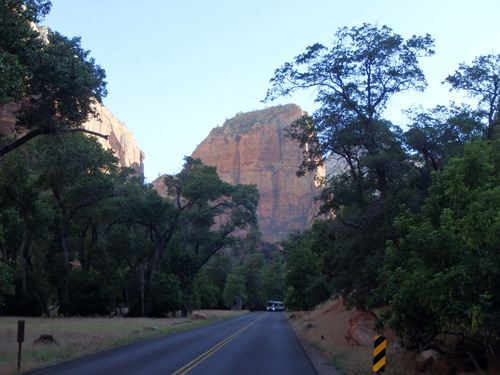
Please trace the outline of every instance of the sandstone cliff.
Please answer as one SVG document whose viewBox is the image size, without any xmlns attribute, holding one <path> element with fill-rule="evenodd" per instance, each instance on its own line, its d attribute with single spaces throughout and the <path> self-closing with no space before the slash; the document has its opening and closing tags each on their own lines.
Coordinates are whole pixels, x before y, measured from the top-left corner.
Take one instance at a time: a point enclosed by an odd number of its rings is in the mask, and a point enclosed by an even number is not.
<svg viewBox="0 0 500 375">
<path fill-rule="evenodd" d="M 92 118 L 83 125 L 88 130 L 94 131 L 103 134 L 109 135 L 108 140 L 98 137 L 96 138 L 102 145 L 106 149 L 112 148 L 119 160 L 120 166 L 133 168 L 138 174 L 144 175 L 144 153 L 139 149 L 131 131 L 114 116 L 110 112 L 105 106 L 99 104 L 95 107 L 98 114 L 97 118 Z"/>
<path fill-rule="evenodd" d="M 98 136 L 96 138 L 102 145 L 106 149 L 111 148 L 119 160 L 119 166 L 133 168 L 137 173 L 142 175 L 144 172 L 144 153 L 139 149 L 133 136 L 129 129 L 114 116 L 110 112 L 107 108 L 100 104 L 96 104 L 97 117 L 90 119 L 82 126 L 88 130 L 94 131 L 103 134 L 109 135 L 108 141 Z M 8 104 L 0 107 L 0 136 L 14 134 L 15 119 L 13 112 L 19 107 L 14 104 Z"/>
<path fill-rule="evenodd" d="M 315 176 L 311 174 L 299 179 L 296 175 L 303 158 L 302 151 L 296 142 L 284 136 L 284 128 L 289 125 L 303 113 L 300 107 L 292 104 L 246 113 L 240 113 L 220 127 L 214 128 L 206 139 L 197 147 L 191 156 L 201 159 L 205 164 L 215 166 L 221 179 L 232 184 L 256 184 L 260 194 L 260 201 L 257 213 L 264 242 L 273 242 L 278 241 L 294 230 L 302 230 L 309 227 L 318 211 L 314 198 L 320 193 L 315 183 Z M 159 177 L 153 184 L 161 194 L 166 195 Z"/>
</svg>

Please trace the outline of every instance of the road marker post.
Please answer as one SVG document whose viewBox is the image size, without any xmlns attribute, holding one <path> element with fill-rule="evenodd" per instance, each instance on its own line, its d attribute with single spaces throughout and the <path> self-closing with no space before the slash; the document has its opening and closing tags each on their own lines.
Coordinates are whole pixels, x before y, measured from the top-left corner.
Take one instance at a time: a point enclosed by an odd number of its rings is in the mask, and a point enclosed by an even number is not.
<svg viewBox="0 0 500 375">
<path fill-rule="evenodd" d="M 373 371 L 379 374 L 385 370 L 386 358 L 386 351 L 387 341 L 384 336 L 375 336 L 374 342 L 373 365 Z"/>
<path fill-rule="evenodd" d="M 20 371 L 21 361 L 21 356 L 22 342 L 24 341 L 25 327 L 25 321 L 23 320 L 19 320 L 18 323 L 17 339 L 18 345 L 18 354 L 17 369 L 18 373 Z"/>
</svg>

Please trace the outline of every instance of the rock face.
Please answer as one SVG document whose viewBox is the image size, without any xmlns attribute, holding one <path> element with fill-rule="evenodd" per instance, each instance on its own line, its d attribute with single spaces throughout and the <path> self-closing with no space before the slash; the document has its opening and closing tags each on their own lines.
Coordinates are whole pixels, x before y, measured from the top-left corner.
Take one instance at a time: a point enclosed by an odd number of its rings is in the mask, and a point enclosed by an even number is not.
<svg viewBox="0 0 500 375">
<path fill-rule="evenodd" d="M 367 346 L 373 345 L 374 331 L 375 322 L 380 319 L 373 312 L 369 311 L 355 311 L 352 315 L 349 321 L 349 328 L 345 338 L 348 345 Z"/>
<path fill-rule="evenodd" d="M 123 124 L 114 116 L 110 112 L 105 106 L 97 104 L 96 110 L 98 114 L 97 118 L 92 118 L 83 125 L 85 129 L 109 135 L 108 141 L 98 136 L 97 139 L 105 149 L 111 148 L 115 153 L 119 160 L 119 165 L 123 167 L 128 167 L 132 168 L 139 174 L 143 175 L 144 171 L 144 153 L 138 147 L 133 135 L 127 127 Z"/>
<path fill-rule="evenodd" d="M 129 129 L 114 116 L 110 112 L 107 108 L 100 104 L 96 104 L 96 110 L 98 116 L 87 121 L 83 126 L 85 129 L 104 134 L 109 135 L 108 141 L 98 136 L 96 138 L 102 145 L 106 149 L 111 148 L 119 160 L 119 166 L 133 168 L 137 174 L 143 174 L 144 170 L 144 153 L 139 149 L 133 136 Z M 0 107 L 0 136 L 14 134 L 15 119 L 13 112 L 19 107 L 14 104 L 8 104 Z"/>
<path fill-rule="evenodd" d="M 232 184 L 255 184 L 260 191 L 260 201 L 257 213 L 260 227 L 264 241 L 273 242 L 278 241 L 294 230 L 302 230 L 309 227 L 319 210 L 313 200 L 320 192 L 315 183 L 315 176 L 311 174 L 299 179 L 296 175 L 303 158 L 302 150 L 297 142 L 286 137 L 283 129 L 304 114 L 300 107 L 292 104 L 246 113 L 240 113 L 220 127 L 214 128 L 209 135 L 193 152 L 192 157 L 199 158 L 207 165 L 215 166 L 221 179 Z M 159 178 L 153 185 L 164 195 Z"/>
</svg>

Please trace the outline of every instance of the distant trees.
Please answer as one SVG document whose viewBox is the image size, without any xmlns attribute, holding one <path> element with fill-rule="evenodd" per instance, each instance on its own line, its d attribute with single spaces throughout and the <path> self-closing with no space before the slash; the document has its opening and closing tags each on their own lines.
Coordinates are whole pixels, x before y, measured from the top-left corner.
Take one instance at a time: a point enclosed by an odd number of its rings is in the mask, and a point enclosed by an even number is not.
<svg viewBox="0 0 500 375">
<path fill-rule="evenodd" d="M 321 196 L 322 210 L 330 218 L 317 221 L 310 230 L 291 235 L 282 243 L 286 257 L 285 285 L 289 307 L 305 310 L 331 296 L 342 297 L 347 305 L 363 309 L 386 305 L 391 308 L 384 319 L 396 332 L 413 344 L 423 347 L 444 332 L 490 344 L 498 339 L 500 332 L 496 323 L 498 304 L 494 292 L 498 286 L 500 230 L 497 201 L 499 171 L 498 124 L 500 107 L 498 85 L 500 62 L 498 56 L 489 55 L 476 58 L 472 65 L 461 64 L 456 72 L 444 80 L 455 90 L 464 90 L 478 101 L 477 109 L 464 105 L 441 106 L 425 111 L 414 109 L 407 112 L 409 121 L 404 130 L 384 119 L 383 111 L 392 95 L 409 90 L 422 91 L 427 84 L 418 63 L 420 57 L 432 55 L 433 41 L 429 35 L 405 40 L 388 28 L 364 24 L 360 27 L 338 29 L 331 49 L 317 43 L 275 72 L 266 99 L 270 100 L 302 89 L 315 88 L 320 107 L 314 114 L 302 117 L 290 126 L 287 134 L 304 146 L 305 158 L 298 176 L 325 164 L 336 172 L 326 178 Z"/>
</svg>

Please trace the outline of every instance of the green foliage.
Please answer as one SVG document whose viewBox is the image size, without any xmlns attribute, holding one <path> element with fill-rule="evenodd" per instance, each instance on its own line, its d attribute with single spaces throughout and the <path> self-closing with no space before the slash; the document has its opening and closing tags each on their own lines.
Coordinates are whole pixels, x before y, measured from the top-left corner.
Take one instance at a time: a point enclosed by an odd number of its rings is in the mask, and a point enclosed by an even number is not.
<svg viewBox="0 0 500 375">
<path fill-rule="evenodd" d="M 277 251 L 274 254 L 270 262 L 264 270 L 263 275 L 263 293 L 267 300 L 276 300 L 280 301 L 284 300 L 285 293 L 285 289 L 283 277 L 285 272 L 285 268 L 284 261 L 281 254 Z"/>
<path fill-rule="evenodd" d="M 255 185 L 231 185 L 221 180 L 214 167 L 206 166 L 198 159 L 188 157 L 183 170 L 175 176 L 166 176 L 165 181 L 173 206 L 172 216 L 162 229 L 158 226 L 152 229 L 157 232 L 158 240 L 166 240 L 170 248 L 169 258 L 172 271 L 181 278 L 184 294 L 188 299 L 186 303 L 188 309 L 192 308 L 189 299 L 193 294 L 194 288 L 194 281 L 198 272 L 210 259 L 217 252 L 236 243 L 235 232 L 256 224 L 256 212 L 259 196 Z M 156 255 L 160 256 L 161 250 L 157 249 Z"/>
<path fill-rule="evenodd" d="M 345 170 L 344 177 L 348 179 L 359 199 L 363 199 L 362 193 L 365 176 L 374 179 L 376 190 L 384 199 L 387 195 L 390 164 L 397 164 L 399 151 L 389 124 L 381 119 L 381 115 L 391 97 L 395 94 L 411 90 L 422 91 L 426 86 L 425 78 L 418 64 L 419 57 L 433 54 L 433 41 L 429 35 L 425 37 L 413 37 L 406 41 L 386 26 L 380 28 L 365 23 L 362 27 L 342 28 L 337 31 L 333 45 L 330 49 L 320 44 L 307 47 L 306 52 L 296 57 L 293 63 L 287 63 L 277 70 L 271 80 L 272 88 L 268 90 L 266 100 L 272 100 L 280 96 L 286 96 L 298 90 L 313 88 L 317 90 L 317 101 L 322 105 L 309 120 L 307 116 L 290 126 L 289 135 L 300 142 L 303 147 L 307 145 L 306 157 L 303 166 L 303 170 L 311 170 L 328 158 L 334 158 L 342 161 L 341 166 Z"/>
<path fill-rule="evenodd" d="M 106 284 L 101 276 L 96 272 L 92 270 L 86 273 L 79 269 L 74 269 L 70 274 L 68 289 L 69 297 L 66 301 L 62 301 L 59 307 L 59 314 L 67 316 L 105 316 L 110 314 L 114 305 L 113 299 L 114 295 L 109 285 Z"/>
<path fill-rule="evenodd" d="M 410 339 L 413 343 L 422 345 L 444 332 L 452 332 L 461 337 L 471 337 L 488 343 L 499 338 L 498 312 L 500 305 L 497 291 L 500 286 L 499 269 L 500 260 L 498 250 L 500 243 L 500 144 L 477 141 L 467 145 L 463 156 L 451 159 L 447 166 L 438 175 L 431 189 L 431 195 L 426 202 L 422 213 L 414 214 L 407 211 L 398 217 L 394 224 L 397 232 L 397 241 L 390 243 L 386 252 L 386 261 L 381 275 L 382 291 L 390 303 L 392 314 L 388 319 L 389 325 L 399 334 Z"/>
<path fill-rule="evenodd" d="M 154 297 L 149 315 L 153 317 L 167 317 L 169 312 L 175 312 L 183 308 L 183 297 L 179 278 L 172 274 L 166 274 L 158 272 L 155 276 L 151 283 L 150 292 Z"/>
<path fill-rule="evenodd" d="M 458 107 L 452 104 L 450 108 L 439 106 L 425 112 L 414 110 L 406 111 L 410 119 L 409 130 L 404 133 L 404 141 L 406 146 L 409 150 L 412 158 L 413 164 L 425 178 L 429 182 L 432 178 L 432 173 L 441 170 L 450 158 L 461 154 L 465 144 L 481 136 L 483 128 L 477 113 L 472 112 L 468 107 Z"/>
<path fill-rule="evenodd" d="M 0 310 L 2 307 L 5 296 L 9 295 L 14 294 L 14 283 L 13 276 L 10 269 L 4 262 L 0 262 Z"/>
<path fill-rule="evenodd" d="M 222 294 L 228 276 L 231 271 L 230 257 L 217 253 L 207 263 L 200 271 L 197 276 L 196 283 L 196 292 L 198 293 L 200 302 L 200 307 L 205 309 L 226 308 L 222 299 Z"/>
<path fill-rule="evenodd" d="M 312 249 L 312 243 L 313 233 L 309 231 L 292 234 L 286 239 L 281 242 L 286 260 L 286 270 L 284 276 L 284 283 L 287 288 L 284 304 L 290 309 L 307 310 L 311 309 L 321 302 L 329 298 L 330 295 L 327 290 L 323 280 L 320 274 L 320 258 Z"/>
<path fill-rule="evenodd" d="M 240 302 L 244 304 L 247 300 L 247 296 L 245 292 L 245 279 L 243 275 L 239 275 L 234 273 L 228 275 L 227 281 L 222 294 L 223 300 L 226 307 L 231 308 L 238 305 Z"/>
<path fill-rule="evenodd" d="M 198 302 L 198 308 L 207 309 L 220 309 L 225 307 L 222 302 L 222 289 L 217 286 L 214 281 L 209 278 L 208 275 L 200 271 L 197 277 L 195 287 L 195 295 Z"/>
<path fill-rule="evenodd" d="M 313 170 L 326 162 L 335 166 L 335 173 L 325 179 L 326 185 L 321 194 L 321 213 L 336 216 L 322 231 L 325 236 L 319 256 L 327 266 L 323 277 L 315 276 L 319 290 L 324 290 L 321 283 L 328 283 L 331 292 L 346 297 L 346 302 L 361 308 L 367 307 L 371 291 L 377 284 L 376 273 L 382 261 L 385 242 L 392 237 L 391 223 L 398 211 L 398 204 L 409 199 L 419 201 L 414 185 L 409 185 L 407 178 L 413 171 L 402 143 L 402 130 L 382 118 L 383 111 L 393 95 L 412 90 L 423 91 L 427 84 L 419 65 L 419 58 L 433 54 L 433 39 L 428 35 L 405 40 L 386 26 L 381 27 L 365 24 L 360 27 L 338 29 L 331 49 L 317 43 L 309 47 L 291 63 L 287 63 L 275 72 L 266 99 L 271 100 L 279 96 L 285 96 L 297 90 L 312 88 L 317 90 L 317 101 L 322 106 L 311 116 L 305 116 L 292 124 L 288 130 L 288 136 L 298 141 L 306 151 L 300 174 Z M 297 294 L 304 293 L 304 283 L 300 286 L 288 284 L 296 302 L 303 300 Z"/>
<path fill-rule="evenodd" d="M 34 53 L 40 49 L 41 45 L 40 40 L 37 39 L 38 35 L 32 28 L 30 23 L 38 23 L 48 14 L 51 5 L 50 1 L 44 0 L 10 0 L 3 3 L 0 9 L 0 56 L 0 95 L 0 105 L 10 102 L 22 100 L 25 92 L 25 79 L 30 76 L 30 70 L 29 66 L 32 61 Z"/>
<path fill-rule="evenodd" d="M 478 99 L 478 109 L 480 113 L 486 121 L 487 125 L 485 133 L 485 139 L 492 140 L 497 138 L 500 134 L 500 55 L 495 55 L 492 54 L 480 56 L 474 59 L 472 65 L 460 64 L 458 69 L 453 75 L 449 75 L 445 81 L 451 85 L 453 90 L 464 90 L 470 96 Z"/>
<path fill-rule="evenodd" d="M 264 267 L 266 262 L 264 256 L 259 253 L 253 253 L 242 267 L 241 272 L 245 279 L 245 294 L 247 297 L 246 301 L 247 301 L 246 305 L 249 310 L 261 310 L 266 305 L 267 299 L 263 287 L 263 281 Z"/>
<path fill-rule="evenodd" d="M 50 9 L 50 1 L 36 0 L 10 0 L 0 7 L 0 33 L 2 37 L 0 43 L 0 104 L 11 103 L 21 103 L 16 113 L 18 129 L 27 133 L 17 140 L 2 142 L 0 150 L 0 157 L 10 152 L 39 135 L 70 131 L 86 131 L 80 127 L 90 116 L 95 114 L 94 104 L 101 101 L 106 94 L 105 72 L 89 56 L 89 52 L 82 49 L 79 38 L 68 39 L 56 32 L 49 31 L 45 38 L 32 28 L 32 25 L 44 17 Z"/>
</svg>

